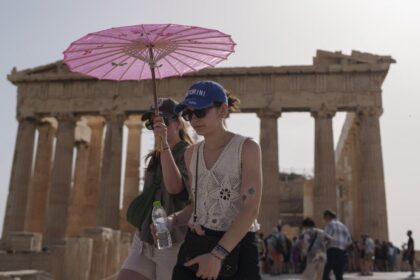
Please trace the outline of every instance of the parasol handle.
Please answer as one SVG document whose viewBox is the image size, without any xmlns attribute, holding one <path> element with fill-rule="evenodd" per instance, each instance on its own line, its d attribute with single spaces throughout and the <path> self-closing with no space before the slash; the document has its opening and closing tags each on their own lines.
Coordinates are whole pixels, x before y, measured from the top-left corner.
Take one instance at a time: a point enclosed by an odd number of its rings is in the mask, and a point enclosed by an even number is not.
<svg viewBox="0 0 420 280">
<path fill-rule="evenodd" d="M 159 109 L 157 99 L 157 87 L 155 73 L 156 62 L 154 62 L 153 45 L 148 46 L 150 58 L 149 66 L 151 71 L 153 86 L 153 93 L 155 116 L 159 116 Z M 161 137 L 155 136 L 155 146 L 157 151 L 160 152 L 162 149 L 162 141 Z"/>
</svg>

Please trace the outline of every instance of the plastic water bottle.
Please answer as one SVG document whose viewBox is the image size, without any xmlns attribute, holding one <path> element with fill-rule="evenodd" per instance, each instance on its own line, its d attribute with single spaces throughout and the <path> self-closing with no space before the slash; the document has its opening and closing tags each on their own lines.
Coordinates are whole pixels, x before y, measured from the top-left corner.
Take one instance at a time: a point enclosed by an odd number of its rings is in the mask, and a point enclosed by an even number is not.
<svg viewBox="0 0 420 280">
<path fill-rule="evenodd" d="M 161 250 L 162 249 L 166 249 L 172 247 L 172 241 L 170 232 L 169 232 L 167 215 L 165 211 L 161 205 L 161 201 L 154 201 L 153 204 L 152 216 L 152 220 L 156 229 L 157 248 Z"/>
</svg>

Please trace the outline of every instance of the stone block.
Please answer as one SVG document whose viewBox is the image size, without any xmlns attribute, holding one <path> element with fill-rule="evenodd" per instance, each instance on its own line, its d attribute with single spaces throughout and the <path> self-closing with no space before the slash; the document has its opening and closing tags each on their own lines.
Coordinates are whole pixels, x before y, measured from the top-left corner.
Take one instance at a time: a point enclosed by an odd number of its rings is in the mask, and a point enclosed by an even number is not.
<svg viewBox="0 0 420 280">
<path fill-rule="evenodd" d="M 10 271 L 33 270 L 40 271 L 51 272 L 51 256 L 50 252 L 36 252 L 12 253 L 0 252 L 0 271 Z"/>
<path fill-rule="evenodd" d="M 96 227 L 94 228 L 86 228 L 82 230 L 81 235 L 83 237 L 91 238 L 93 240 L 92 263 L 91 262 L 90 276 L 89 280 L 98 280 L 103 279 L 107 277 L 107 266 L 108 244 L 112 237 L 112 229 L 101 227 Z"/>
<path fill-rule="evenodd" d="M 48 273 L 43 271 L 31 270 L 20 270 L 18 271 L 4 271 L 0 272 L 0 280 L 53 280 L 52 275 Z"/>
<path fill-rule="evenodd" d="M 54 276 L 54 279 L 67 280 L 90 280 L 89 276 L 90 274 L 92 260 L 93 246 L 93 240 L 89 238 L 85 238 L 71 238 L 67 239 L 61 244 L 52 246 L 51 250 L 52 258 L 51 260 L 52 264 L 52 272 Z"/>
<path fill-rule="evenodd" d="M 42 249 L 42 235 L 38 233 L 26 232 L 13 232 L 8 234 L 8 235 L 2 242 L 1 247 L 3 250 L 15 252 L 40 252 Z"/>
<path fill-rule="evenodd" d="M 107 260 L 106 264 L 107 270 L 106 272 L 108 277 L 115 274 L 118 271 L 120 262 L 121 255 L 120 254 L 120 248 L 121 232 L 118 230 L 113 230 L 112 233 L 111 237 L 108 242 L 108 247 Z"/>
<path fill-rule="evenodd" d="M 133 237 L 133 236 L 131 233 L 127 232 L 123 232 L 121 233 L 120 246 L 120 262 L 119 266 L 120 268 L 124 261 L 127 257 L 128 256 L 132 241 Z"/>
</svg>

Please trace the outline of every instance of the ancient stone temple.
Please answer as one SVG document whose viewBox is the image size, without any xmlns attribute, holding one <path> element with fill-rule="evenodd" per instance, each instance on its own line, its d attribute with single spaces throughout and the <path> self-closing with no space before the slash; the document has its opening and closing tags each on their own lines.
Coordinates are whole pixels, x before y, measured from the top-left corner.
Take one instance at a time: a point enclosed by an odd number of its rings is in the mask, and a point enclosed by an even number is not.
<svg viewBox="0 0 420 280">
<path fill-rule="evenodd" d="M 14 71 L 7 77 L 17 88 L 17 114 L 18 128 L 2 237 L 2 247 L 4 252 L 0 254 L 0 270 L 34 269 L 50 273 L 56 279 L 114 279 L 120 265 L 127 253 L 134 228 L 125 222 L 124 215 L 129 203 L 139 194 L 140 141 L 142 129 L 141 114 L 147 110 L 152 100 L 152 85 L 150 81 L 128 81 L 118 82 L 94 79 L 69 72 L 62 62 L 58 62 L 23 71 Z M 264 187 L 259 219 L 263 231 L 267 233 L 280 219 L 288 216 L 301 217 L 305 214 L 311 215 L 321 224 L 321 213 L 327 208 L 335 210 L 350 226 L 353 233 L 368 232 L 373 236 L 386 241 L 388 233 L 380 127 L 380 118 L 382 111 L 382 84 L 394 59 L 388 56 L 381 56 L 354 51 L 350 56 L 335 52 L 318 51 L 312 65 L 300 66 L 225 68 L 208 69 L 182 77 L 167 78 L 159 81 L 159 95 L 180 100 L 189 86 L 197 80 L 208 79 L 218 81 L 241 99 L 242 113 L 256 113 L 260 120 L 260 141 L 262 152 Z M 279 174 L 278 134 L 288 132 L 278 131 L 277 120 L 289 112 L 310 112 L 315 122 L 315 144 L 314 181 L 293 194 L 293 200 L 300 196 L 303 205 L 289 210 L 290 200 L 282 194 L 295 185 L 282 186 Z M 334 148 L 332 121 L 336 112 L 349 112 L 338 147 Z M 127 146 L 124 175 L 122 171 L 123 145 Z M 123 143 L 123 126 L 128 128 L 127 142 Z"/>
</svg>

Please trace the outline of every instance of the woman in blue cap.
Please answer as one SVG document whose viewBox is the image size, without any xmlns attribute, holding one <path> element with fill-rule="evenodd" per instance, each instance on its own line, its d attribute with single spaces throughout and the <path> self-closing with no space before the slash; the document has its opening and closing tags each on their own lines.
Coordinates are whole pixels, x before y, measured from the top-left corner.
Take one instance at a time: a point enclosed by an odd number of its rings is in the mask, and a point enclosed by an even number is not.
<svg viewBox="0 0 420 280">
<path fill-rule="evenodd" d="M 181 225 L 188 224 L 189 230 L 178 255 L 178 260 L 173 272 L 172 279 L 222 279 L 221 275 L 237 264 L 237 270 L 227 279 L 256 280 L 261 279 L 258 266 L 258 250 L 256 240 L 256 233 L 259 229 L 259 225 L 256 220 L 260 206 L 262 187 L 261 153 L 259 145 L 252 139 L 230 132 L 224 127 L 224 121 L 228 114 L 237 108 L 239 100 L 229 96 L 221 85 L 212 81 L 200 81 L 191 86 L 182 102 L 175 108 L 191 125 L 198 134 L 204 137 L 203 141 L 189 147 L 185 153 L 185 160 L 188 171 L 193 203 L 174 215 L 172 228 Z M 206 237 L 215 237 L 219 238 L 210 248 L 200 251 L 200 247 L 204 243 L 208 243 Z M 197 239 L 203 241 L 195 243 Z M 225 265 L 229 262 L 230 266 Z"/>
</svg>

